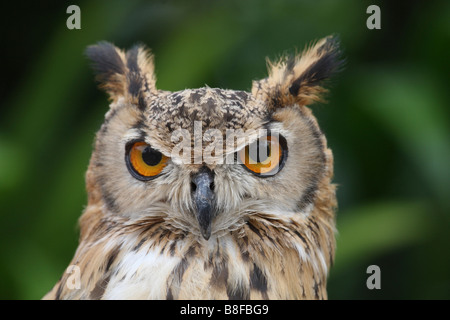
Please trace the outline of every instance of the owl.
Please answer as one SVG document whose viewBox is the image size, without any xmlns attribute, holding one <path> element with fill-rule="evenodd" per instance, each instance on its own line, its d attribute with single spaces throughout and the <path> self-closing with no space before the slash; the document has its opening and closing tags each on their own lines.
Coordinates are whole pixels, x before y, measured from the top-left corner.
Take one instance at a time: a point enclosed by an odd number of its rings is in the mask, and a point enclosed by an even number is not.
<svg viewBox="0 0 450 320">
<path fill-rule="evenodd" d="M 268 61 L 268 77 L 252 82 L 251 92 L 206 87 L 172 92 L 157 89 L 152 54 L 143 45 L 137 45 L 126 52 L 105 41 L 87 48 L 86 55 L 91 60 L 99 82 L 110 98 L 110 106 L 95 140 L 94 149 L 86 175 L 88 203 L 79 221 L 80 230 L 79 245 L 67 270 L 44 299 L 327 299 L 326 285 L 328 272 L 333 263 L 335 248 L 335 211 L 337 205 L 333 175 L 333 156 L 313 114 L 307 106 L 323 99 L 325 81 L 343 66 L 338 38 L 330 36 L 312 44 L 299 54 L 283 57 L 275 62 Z"/>
</svg>

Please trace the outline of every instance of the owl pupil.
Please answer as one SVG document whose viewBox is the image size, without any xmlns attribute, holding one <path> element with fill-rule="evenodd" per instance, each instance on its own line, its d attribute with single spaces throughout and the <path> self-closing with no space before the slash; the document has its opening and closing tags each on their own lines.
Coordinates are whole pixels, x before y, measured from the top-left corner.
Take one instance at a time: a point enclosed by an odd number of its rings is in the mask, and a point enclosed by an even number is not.
<svg viewBox="0 0 450 320">
<path fill-rule="evenodd" d="M 142 152 L 142 158 L 145 163 L 150 166 L 155 166 L 159 164 L 161 162 L 162 158 L 162 154 L 159 152 L 155 150 L 150 147 L 146 147 Z"/>
</svg>

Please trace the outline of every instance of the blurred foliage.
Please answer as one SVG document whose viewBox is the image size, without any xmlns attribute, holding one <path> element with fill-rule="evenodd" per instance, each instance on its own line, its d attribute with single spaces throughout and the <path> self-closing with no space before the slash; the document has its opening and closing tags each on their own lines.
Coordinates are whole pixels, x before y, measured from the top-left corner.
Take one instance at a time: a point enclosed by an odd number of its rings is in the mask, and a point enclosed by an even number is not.
<svg viewBox="0 0 450 320">
<path fill-rule="evenodd" d="M 95 134 L 108 107 L 106 95 L 97 89 L 83 52 L 86 46 L 101 40 L 108 40 L 125 49 L 138 41 L 147 44 L 155 54 L 158 88 L 168 90 L 205 86 L 250 90 L 251 80 L 265 77 L 265 56 L 274 59 L 282 53 L 301 49 L 312 40 L 331 34 L 339 33 L 348 63 L 346 69 L 333 82 L 328 104 L 313 107 L 335 156 L 335 182 L 339 185 L 338 240 L 337 257 L 329 278 L 329 298 L 334 299 L 450 299 L 450 293 L 450 140 L 449 84 L 450 80 L 450 1 L 370 1 L 359 0 L 337 1 L 328 0 L 226 1 L 100 1 L 61 1 L 28 3 L 26 11 L 11 3 L 3 3 L 2 33 L 3 77 L 1 89 L 0 130 L 0 226 L 1 230 L 0 299 L 39 299 L 55 284 L 68 264 L 77 245 L 77 221 L 86 203 L 84 178 Z M 366 29 L 366 7 L 376 3 L 381 7 L 382 30 Z M 66 9 L 69 4 L 78 4 L 81 9 L 81 30 L 68 30 Z M 366 269 L 371 263 L 381 267 L 381 290 L 368 290 Z"/>
</svg>

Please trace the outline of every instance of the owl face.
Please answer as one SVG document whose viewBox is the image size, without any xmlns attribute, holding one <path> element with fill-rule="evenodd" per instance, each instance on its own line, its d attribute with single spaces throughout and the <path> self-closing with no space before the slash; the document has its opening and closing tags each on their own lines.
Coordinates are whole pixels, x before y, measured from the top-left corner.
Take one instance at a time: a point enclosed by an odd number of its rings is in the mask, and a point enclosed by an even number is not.
<svg viewBox="0 0 450 320">
<path fill-rule="evenodd" d="M 287 218 L 293 214 L 308 216 L 316 195 L 319 182 L 326 173 L 331 155 L 326 147 L 326 141 L 309 109 L 305 105 L 320 99 L 319 95 L 324 89 L 318 85 L 340 66 L 337 60 L 338 52 L 334 38 L 326 38 L 301 56 L 271 64 L 269 77 L 253 83 L 252 93 L 206 87 L 173 92 L 156 90 L 151 56 L 141 47 L 136 47 L 125 53 L 106 42 L 89 48 L 87 54 L 93 60 L 99 81 L 113 100 L 97 137 L 91 164 L 94 168 L 91 183 L 96 186 L 108 214 L 132 217 L 143 216 L 161 216 L 172 231 L 184 230 L 206 240 L 240 228 L 253 213 Z"/>
</svg>

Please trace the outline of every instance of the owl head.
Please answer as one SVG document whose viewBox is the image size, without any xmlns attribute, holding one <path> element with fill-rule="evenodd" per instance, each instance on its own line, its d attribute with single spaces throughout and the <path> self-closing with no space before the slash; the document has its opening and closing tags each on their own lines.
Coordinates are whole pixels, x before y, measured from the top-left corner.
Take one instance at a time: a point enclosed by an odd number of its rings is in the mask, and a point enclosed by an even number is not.
<svg viewBox="0 0 450 320">
<path fill-rule="evenodd" d="M 207 87 L 171 92 L 157 89 L 152 54 L 142 46 L 136 46 L 125 52 L 109 43 L 103 42 L 88 48 L 86 54 L 91 59 L 101 87 L 109 94 L 111 104 L 97 137 L 87 176 L 89 204 L 101 206 L 105 216 L 138 217 L 157 217 L 164 219 L 166 228 L 172 232 L 185 231 L 198 236 L 200 242 L 240 228 L 253 215 L 263 215 L 276 219 L 288 219 L 293 215 L 310 215 L 318 204 L 316 200 L 321 191 L 328 188 L 332 171 L 332 156 L 316 120 L 307 106 L 322 99 L 323 82 L 340 69 L 342 64 L 337 38 L 327 37 L 317 42 L 298 55 L 283 58 L 275 63 L 268 62 L 269 77 L 253 82 L 251 92 L 228 90 Z"/>
</svg>

